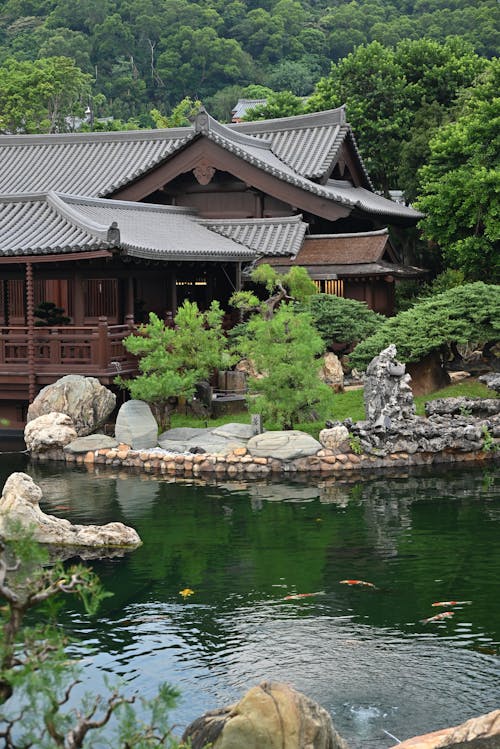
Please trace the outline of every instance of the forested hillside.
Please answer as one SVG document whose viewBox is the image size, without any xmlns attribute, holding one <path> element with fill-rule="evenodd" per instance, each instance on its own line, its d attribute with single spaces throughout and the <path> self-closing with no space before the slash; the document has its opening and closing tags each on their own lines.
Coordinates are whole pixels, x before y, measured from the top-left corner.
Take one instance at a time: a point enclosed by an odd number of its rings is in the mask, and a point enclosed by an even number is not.
<svg viewBox="0 0 500 749">
<path fill-rule="evenodd" d="M 10 58 L 26 62 L 60 55 L 71 58 L 82 71 L 92 76 L 92 90 L 97 115 L 127 119 L 137 117 L 140 125 L 151 125 L 150 110 L 155 107 L 167 115 L 174 105 L 187 95 L 208 102 L 216 117 L 223 118 L 243 86 L 260 83 L 276 91 L 288 90 L 297 95 L 309 94 L 320 77 L 329 72 L 331 63 L 344 57 L 358 46 L 375 40 L 386 46 L 394 46 L 402 39 L 431 39 L 443 42 L 448 35 L 457 35 L 469 41 L 475 52 L 488 58 L 496 55 L 500 46 L 500 14 L 497 0 L 335 0 L 263 0 L 258 4 L 252 0 L 5 0 L 0 0 L 0 67 Z"/>
</svg>

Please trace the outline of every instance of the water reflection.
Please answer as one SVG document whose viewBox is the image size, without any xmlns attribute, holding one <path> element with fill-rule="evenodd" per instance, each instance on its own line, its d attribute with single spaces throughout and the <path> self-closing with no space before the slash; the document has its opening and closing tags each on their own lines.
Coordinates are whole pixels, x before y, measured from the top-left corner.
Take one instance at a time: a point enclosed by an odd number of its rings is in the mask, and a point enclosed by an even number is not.
<svg viewBox="0 0 500 749">
<path fill-rule="evenodd" d="M 498 706 L 500 606 L 496 592 L 500 570 L 498 469 L 449 469 L 338 480 L 297 476 L 293 482 L 179 481 L 106 469 L 95 472 L 28 464 L 26 469 L 44 489 L 43 509 L 79 522 L 102 523 L 117 519 L 136 527 L 145 545 L 122 560 L 110 559 L 93 563 L 114 597 L 105 602 L 99 617 L 91 623 L 78 611 L 68 610 L 65 625 L 96 652 L 84 662 L 88 683 L 95 689 L 105 673 L 120 674 L 144 694 L 152 694 L 160 681 L 168 679 L 180 686 L 184 698 L 174 718 L 183 725 L 205 710 L 233 701 L 262 678 L 284 679 L 329 708 L 340 731 L 354 746 L 381 749 L 394 743 L 383 731 L 401 738 L 454 723 Z M 456 607 L 453 618 L 425 626 L 421 621 L 436 612 L 433 601 L 472 600 L 471 606 Z M 378 590 L 350 588 L 338 582 L 346 577 L 372 581 Z M 311 598 L 284 600 L 289 594 L 320 592 Z M 178 592 L 187 586 L 196 592 L 184 602 Z"/>
</svg>

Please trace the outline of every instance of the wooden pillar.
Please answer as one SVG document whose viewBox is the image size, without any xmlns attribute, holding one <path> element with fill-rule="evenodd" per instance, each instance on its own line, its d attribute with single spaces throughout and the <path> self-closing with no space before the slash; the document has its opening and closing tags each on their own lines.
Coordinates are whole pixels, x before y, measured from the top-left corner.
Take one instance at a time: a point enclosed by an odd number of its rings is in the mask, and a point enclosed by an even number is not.
<svg viewBox="0 0 500 749">
<path fill-rule="evenodd" d="M 85 308 L 85 303 L 83 289 L 83 280 L 79 273 L 75 273 L 73 277 L 73 323 L 77 326 L 83 326 L 84 322 Z"/>
<path fill-rule="evenodd" d="M 103 370 L 107 369 L 109 362 L 109 345 L 108 322 L 107 317 L 101 316 L 98 323 L 98 367 Z"/>
<path fill-rule="evenodd" d="M 235 289 L 236 291 L 240 291 L 242 287 L 241 274 L 241 262 L 240 262 L 236 264 L 235 269 Z"/>
<path fill-rule="evenodd" d="M 28 375 L 28 398 L 30 403 L 34 401 L 35 396 L 36 386 L 35 357 L 34 324 L 34 296 L 33 273 L 32 262 L 27 262 L 25 270 L 26 272 L 26 303 L 27 341 Z"/>
<path fill-rule="evenodd" d="M 169 298 L 168 303 L 170 307 L 170 311 L 172 312 L 172 315 L 174 318 L 177 310 L 177 300 L 176 277 L 176 273 L 173 266 L 169 276 Z"/>
<path fill-rule="evenodd" d="M 133 320 L 134 314 L 134 281 L 133 276 L 129 275 L 126 280 L 125 308 L 125 320 L 131 316 Z"/>
</svg>

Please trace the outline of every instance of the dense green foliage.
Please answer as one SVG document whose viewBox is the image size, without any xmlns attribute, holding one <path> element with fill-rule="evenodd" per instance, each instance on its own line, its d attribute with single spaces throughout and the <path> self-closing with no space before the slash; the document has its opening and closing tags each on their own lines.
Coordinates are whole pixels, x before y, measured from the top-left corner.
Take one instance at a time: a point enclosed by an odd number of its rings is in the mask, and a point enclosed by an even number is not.
<svg viewBox="0 0 500 749">
<path fill-rule="evenodd" d="M 287 90 L 298 96 L 308 95 L 320 77 L 327 74 L 331 62 L 340 60 L 360 45 L 376 41 L 389 48 L 402 39 L 418 41 L 424 37 L 441 43 L 450 35 L 462 36 L 478 54 L 488 57 L 498 54 L 500 35 L 499 9 L 496 0 L 487 0 L 471 5 L 467 0 L 412 2 L 404 0 L 359 0 L 333 5 L 325 0 L 268 0 L 259 6 L 252 0 L 234 0 L 225 4 L 219 0 L 81 0 L 77 3 L 66 0 L 3 0 L 0 4 L 0 67 L 9 57 L 21 62 L 59 56 L 71 58 L 80 69 L 94 78 L 93 97 L 101 96 L 96 105 L 96 115 L 123 118 L 139 117 L 141 124 L 151 124 L 148 113 L 153 107 L 167 115 L 175 104 L 186 96 L 205 100 L 230 86 L 242 89 L 250 83 L 261 83 L 276 91 Z"/>
<path fill-rule="evenodd" d="M 249 382 L 251 393 L 247 401 L 250 412 L 262 414 L 265 424 L 271 422 L 281 429 L 293 429 L 296 424 L 315 413 L 324 418 L 331 409 L 332 390 L 317 377 L 322 362 L 317 357 L 324 349 L 324 343 L 314 327 L 308 314 L 295 312 L 292 304 L 282 304 L 270 319 L 255 314 L 248 323 L 245 336 L 239 343 L 241 353 L 252 361 L 257 371 L 263 373 L 262 378 L 251 378 Z"/>
<path fill-rule="evenodd" d="M 500 340 L 500 286 L 477 282 L 456 287 L 420 302 L 413 307 L 387 320 L 377 332 L 358 345 L 350 357 L 351 365 L 364 369 L 373 357 L 377 355 L 391 343 L 396 345 L 399 359 L 405 362 L 417 362 L 431 352 L 446 350 L 453 344 L 465 344 L 471 342 L 482 344 L 494 342 Z"/>
<path fill-rule="evenodd" d="M 425 237 L 440 247 L 446 264 L 453 268 L 462 269 L 470 280 L 488 278 L 491 282 L 500 282 L 500 260 L 499 256 L 500 234 L 500 60 L 494 60 L 475 89 L 463 101 L 460 115 L 452 122 L 438 130 L 430 144 L 429 163 L 420 170 L 422 193 L 417 205 L 428 215 L 422 224 Z"/>
<path fill-rule="evenodd" d="M 385 318 L 371 310 L 365 303 L 328 294 L 317 294 L 309 298 L 303 307 L 311 314 L 314 325 L 327 346 L 340 343 L 346 344 L 346 348 L 351 344 L 356 344 L 373 334 L 382 324 Z"/>
<path fill-rule="evenodd" d="M 149 402 L 161 430 L 169 426 L 172 407 L 171 400 L 180 397 L 190 400 L 194 395 L 196 383 L 207 378 L 214 368 L 222 368 L 224 356 L 225 340 L 222 328 L 223 313 L 217 301 L 212 303 L 208 311 L 201 313 L 196 304 L 186 300 L 176 313 L 173 327 L 169 327 L 152 312 L 149 316 L 149 322 L 141 326 L 137 335 L 130 335 L 124 341 L 125 348 L 139 357 L 138 366 L 141 374 L 131 379 L 116 378 L 117 383 L 129 390 L 132 397 Z"/>
<path fill-rule="evenodd" d="M 168 710 L 173 707 L 178 693 L 166 684 L 160 685 L 157 696 L 149 700 L 141 699 L 141 717 L 135 709 L 138 694 L 124 695 L 115 684 L 106 695 L 84 694 L 77 707 L 70 704 L 73 689 L 79 682 L 79 668 L 66 651 L 67 640 L 56 618 L 64 597 L 75 596 L 80 600 L 88 614 L 94 614 L 101 601 L 112 594 L 104 591 L 95 573 L 84 565 L 65 566 L 61 561 L 52 562 L 44 549 L 30 539 L 22 529 L 11 526 L 15 540 L 0 544 L 0 600 L 3 604 L 0 610 L 0 703 L 2 707 L 0 718 L 0 737 L 7 749 L 52 748 L 83 749 L 94 745 L 106 729 L 106 744 L 139 749 L 170 748 L 178 747 L 178 742 L 173 739 L 168 721 Z"/>
</svg>

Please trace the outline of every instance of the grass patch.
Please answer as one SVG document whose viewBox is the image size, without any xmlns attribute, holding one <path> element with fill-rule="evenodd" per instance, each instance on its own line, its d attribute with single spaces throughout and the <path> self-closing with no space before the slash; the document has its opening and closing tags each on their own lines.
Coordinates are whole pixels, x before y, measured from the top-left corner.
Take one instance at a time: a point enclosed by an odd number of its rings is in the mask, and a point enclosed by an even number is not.
<svg viewBox="0 0 500 749">
<path fill-rule="evenodd" d="M 415 398 L 416 411 L 418 415 L 425 415 L 424 406 L 426 402 L 440 398 L 453 397 L 473 397 L 490 398 L 495 397 L 494 392 L 476 380 L 471 378 L 449 386 L 433 393 Z M 354 421 L 365 420 L 365 415 L 363 397 L 363 389 L 358 389 L 335 394 L 333 400 L 333 412 L 329 416 L 332 420 L 342 421 L 349 417 Z M 229 422 L 250 423 L 250 416 L 246 411 L 208 420 L 180 413 L 173 413 L 171 427 L 208 427 L 213 428 Z M 308 433 L 317 439 L 320 430 L 324 428 L 324 420 L 298 423 L 295 428 Z M 276 424 L 268 423 L 264 426 L 270 431 L 278 428 Z"/>
</svg>

